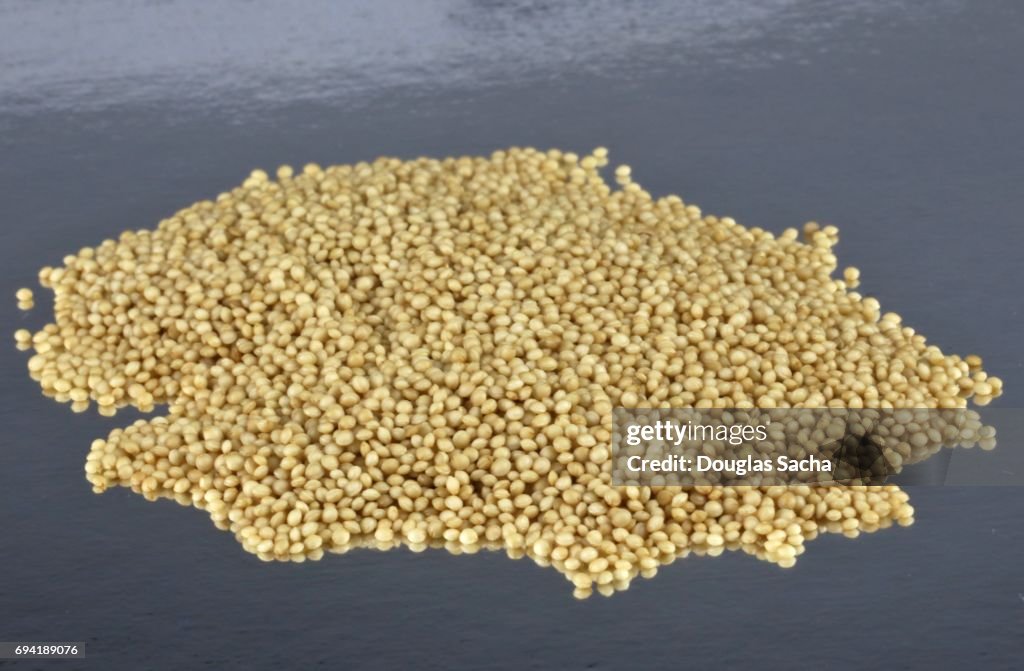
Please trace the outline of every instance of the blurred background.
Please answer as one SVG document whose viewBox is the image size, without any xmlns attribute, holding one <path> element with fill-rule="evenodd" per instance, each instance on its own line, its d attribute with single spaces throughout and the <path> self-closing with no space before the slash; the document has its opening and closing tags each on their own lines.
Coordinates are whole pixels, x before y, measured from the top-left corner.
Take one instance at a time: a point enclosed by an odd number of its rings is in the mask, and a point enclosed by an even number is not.
<svg viewBox="0 0 1024 671">
<path fill-rule="evenodd" d="M 783 570 L 741 554 L 680 561 L 610 599 L 572 600 L 570 584 L 554 571 L 492 553 L 469 556 L 360 551 L 303 565 L 263 564 L 212 525 L 205 514 L 165 501 L 152 504 L 124 489 L 93 496 L 82 472 L 89 442 L 132 418 L 77 415 L 41 396 L 9 334 L 45 324 L 51 295 L 38 287 L 35 311 L 17 312 L 14 291 L 36 283 L 37 269 L 128 229 L 149 228 L 182 207 L 237 185 L 255 167 L 483 153 L 516 144 L 586 152 L 601 144 L 656 196 L 674 193 L 710 212 L 777 232 L 813 220 L 840 226 L 839 262 L 862 269 L 862 289 L 948 352 L 981 354 L 990 373 L 1005 378 L 1004 408 L 1024 404 L 1020 262 L 1024 184 L 1024 5 L 1015 1 L 663 0 L 642 3 L 474 0 L 384 0 L 375 3 L 147 0 L 0 2 L 0 297 L 9 345 L 0 349 L 0 640 L 84 641 L 86 660 L 3 663 L 22 668 L 98 669 L 291 668 L 552 669 L 719 668 L 1019 668 L 1024 642 L 1024 488 L 914 486 L 915 526 L 850 539 L 828 536 L 812 542 L 794 569 Z"/>
</svg>

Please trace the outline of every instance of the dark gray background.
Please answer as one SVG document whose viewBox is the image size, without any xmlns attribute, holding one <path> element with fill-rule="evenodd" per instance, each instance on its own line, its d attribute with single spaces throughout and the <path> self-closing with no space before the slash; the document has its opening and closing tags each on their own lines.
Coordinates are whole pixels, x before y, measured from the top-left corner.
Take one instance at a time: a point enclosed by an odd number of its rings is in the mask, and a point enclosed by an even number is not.
<svg viewBox="0 0 1024 671">
<path fill-rule="evenodd" d="M 840 261 L 863 269 L 864 289 L 950 352 L 979 353 L 1007 385 L 1001 406 L 1023 407 L 1021 294 L 1024 5 L 1017 2 L 784 1 L 522 2 L 443 0 L 366 3 L 194 2 L 8 2 L 0 4 L 0 292 L 4 331 L 42 324 L 50 299 L 42 289 L 31 316 L 14 309 L 14 290 L 34 283 L 38 268 L 129 228 L 150 227 L 175 210 L 234 185 L 255 166 L 486 152 L 516 143 L 584 151 L 603 144 L 654 194 L 677 193 L 711 211 L 775 231 L 813 219 L 841 226 Z M 681 561 L 614 597 L 577 602 L 557 572 L 502 556 L 357 552 L 302 565 L 262 564 L 199 513 L 165 501 L 153 505 L 123 489 L 94 497 L 82 474 L 89 441 L 126 419 L 76 415 L 42 397 L 11 341 L 0 349 L 0 640 L 85 640 L 88 660 L 8 663 L 18 668 L 175 669 L 220 668 L 626 669 L 637 668 L 1019 668 L 1024 646 L 1024 489 L 991 487 L 914 489 L 917 524 L 851 540 L 831 536 L 814 541 L 795 569 L 782 570 L 740 554 Z"/>
</svg>

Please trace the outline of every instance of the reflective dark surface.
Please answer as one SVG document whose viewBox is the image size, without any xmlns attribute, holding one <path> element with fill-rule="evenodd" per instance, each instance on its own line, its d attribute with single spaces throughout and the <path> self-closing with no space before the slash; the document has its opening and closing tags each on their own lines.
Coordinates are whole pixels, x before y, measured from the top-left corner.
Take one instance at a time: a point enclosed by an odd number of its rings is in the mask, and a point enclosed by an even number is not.
<svg viewBox="0 0 1024 671">
<path fill-rule="evenodd" d="M 11 2 L 0 3 L 0 255 L 0 315 L 7 330 L 43 324 L 49 295 L 37 288 L 37 310 L 26 315 L 14 309 L 14 289 L 34 283 L 38 268 L 127 229 L 149 227 L 173 211 L 238 183 L 253 167 L 305 162 L 338 163 L 391 155 L 479 153 L 510 145 L 556 146 L 581 152 L 603 144 L 654 194 L 674 192 L 712 212 L 775 231 L 813 219 L 841 227 L 840 262 L 863 270 L 863 289 L 949 352 L 979 353 L 1008 390 L 999 405 L 1024 408 L 1020 263 L 1023 240 L 1024 5 L 1014 2 L 664 1 L 651 3 L 450 1 L 360 3 L 184 2 Z M 646 668 L 1019 668 L 1024 648 L 1024 488 L 924 487 L 912 491 L 918 522 L 851 541 L 831 536 L 815 540 L 793 570 L 783 570 L 742 555 L 680 561 L 614 598 L 574 602 L 570 586 L 556 572 L 502 556 L 357 552 L 302 565 L 262 564 L 202 514 L 165 501 L 153 505 L 124 490 L 93 496 L 81 470 L 89 441 L 128 419 L 78 415 L 42 397 L 11 340 L 0 351 L 0 493 L 0 640 L 85 640 L 88 660 L 41 662 L 37 668 L 154 669 L 236 668 L 609 669 Z"/>
</svg>

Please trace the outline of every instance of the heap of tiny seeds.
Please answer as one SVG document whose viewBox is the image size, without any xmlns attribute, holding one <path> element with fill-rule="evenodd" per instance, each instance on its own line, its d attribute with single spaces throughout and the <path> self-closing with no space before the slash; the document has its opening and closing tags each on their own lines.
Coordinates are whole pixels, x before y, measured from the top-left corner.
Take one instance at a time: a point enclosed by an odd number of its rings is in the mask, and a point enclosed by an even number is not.
<svg viewBox="0 0 1024 671">
<path fill-rule="evenodd" d="M 619 166 L 614 190 L 598 174 L 608 154 L 601 148 L 588 155 L 514 148 L 482 158 L 397 160 L 277 171 L 277 181 L 256 170 L 240 187 L 182 210 L 152 230 L 130 231 L 40 271 L 41 285 L 54 289 L 55 322 L 17 342 L 36 349 L 27 366 L 46 394 L 82 412 L 93 400 L 105 416 L 128 404 L 145 411 L 167 403 L 167 415 L 139 421 L 93 443 L 85 473 L 98 493 L 115 484 L 201 508 L 261 559 L 300 561 L 360 546 L 442 546 L 456 553 L 497 546 L 565 573 L 579 597 L 617 590 L 690 552 L 713 555 L 736 548 L 788 567 L 820 531 L 853 535 L 912 520 L 906 494 L 895 487 L 612 487 L 610 439 L 612 407 L 964 407 L 969 396 L 984 404 L 1001 393 L 1001 381 L 982 372 L 979 359 L 945 355 L 876 302 L 853 291 L 859 272 L 848 268 L 835 280 L 837 229 L 812 225 L 777 235 L 702 213 L 674 196 L 654 200 Z"/>
</svg>

